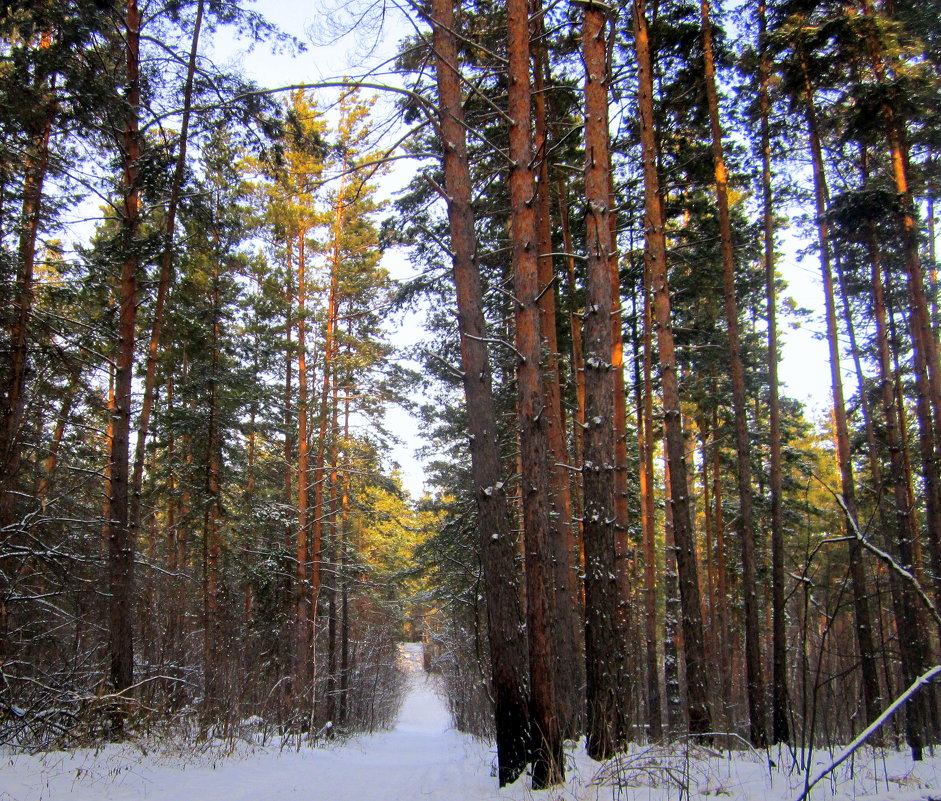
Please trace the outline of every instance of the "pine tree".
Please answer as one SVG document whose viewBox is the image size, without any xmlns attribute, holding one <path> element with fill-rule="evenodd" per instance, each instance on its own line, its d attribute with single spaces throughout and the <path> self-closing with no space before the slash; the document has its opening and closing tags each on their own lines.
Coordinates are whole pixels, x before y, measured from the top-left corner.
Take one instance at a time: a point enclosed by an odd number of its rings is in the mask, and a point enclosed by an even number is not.
<svg viewBox="0 0 941 801">
<path fill-rule="evenodd" d="M 493 396 L 477 256 L 477 245 L 460 82 L 461 77 L 454 35 L 455 17 L 451 0 L 435 0 L 432 19 L 437 80 L 439 133 L 442 146 L 455 285 L 461 341 L 462 378 L 466 397 L 474 489 L 482 561 L 487 591 L 487 612 L 500 786 L 507 784 L 519 777 L 528 762 L 530 730 L 525 678 L 528 656 L 516 565 L 516 545 L 511 526 L 497 438 L 498 430 Z"/>
</svg>

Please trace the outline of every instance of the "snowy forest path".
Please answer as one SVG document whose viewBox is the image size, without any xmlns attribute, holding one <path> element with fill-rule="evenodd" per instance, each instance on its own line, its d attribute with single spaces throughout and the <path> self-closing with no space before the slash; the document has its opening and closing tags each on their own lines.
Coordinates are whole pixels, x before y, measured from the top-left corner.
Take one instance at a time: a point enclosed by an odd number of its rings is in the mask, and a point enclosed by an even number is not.
<svg viewBox="0 0 941 801">
<path fill-rule="evenodd" d="M 436 679 L 423 672 L 420 644 L 404 644 L 402 651 L 408 684 L 403 704 L 392 730 L 354 738 L 326 748 L 292 750 L 269 747 L 234 757 L 217 759 L 144 755 L 132 746 L 113 746 L 97 752 L 87 750 L 17 758 L 0 770 L 0 801 L 210 801 L 461 801 L 502 797 L 491 774 L 492 755 L 489 747 L 453 730 L 445 704 L 436 692 Z"/>
<path fill-rule="evenodd" d="M 247 748 L 230 757 L 211 750 L 192 755 L 171 744 L 145 751 L 140 745 L 128 744 L 43 754 L 0 757 L 0 801 L 535 801 L 558 801 L 632 799 L 636 801 L 673 801 L 681 794 L 674 783 L 662 780 L 655 788 L 647 785 L 654 776 L 641 764 L 633 789 L 598 786 L 599 768 L 580 748 L 569 754 L 567 785 L 542 793 L 531 792 L 527 778 L 500 790 L 492 773 L 494 755 L 490 746 L 453 730 L 445 704 L 437 691 L 437 678 L 423 672 L 421 645 L 405 644 L 401 654 L 407 677 L 406 695 L 393 729 L 317 748 L 283 749 L 273 746 Z M 654 756 L 680 775 L 687 770 L 693 798 L 728 798 L 732 801 L 787 801 L 801 794 L 803 775 L 782 770 L 769 781 L 767 764 L 762 754 L 743 752 L 733 759 L 707 749 L 690 762 L 688 751 L 667 747 Z M 856 758 L 856 773 L 841 770 L 837 792 L 823 782 L 813 796 L 821 800 L 924 801 L 934 798 L 941 783 L 941 759 L 932 758 L 913 768 L 908 755 L 896 752 L 885 757 L 861 752 Z M 814 770 L 830 761 L 826 749 L 818 753 Z"/>
</svg>

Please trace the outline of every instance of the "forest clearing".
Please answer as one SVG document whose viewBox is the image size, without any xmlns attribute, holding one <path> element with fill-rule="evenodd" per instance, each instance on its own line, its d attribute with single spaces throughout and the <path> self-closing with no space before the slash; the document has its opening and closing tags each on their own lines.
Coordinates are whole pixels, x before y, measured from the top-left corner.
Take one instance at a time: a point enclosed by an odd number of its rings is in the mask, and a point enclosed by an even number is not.
<svg viewBox="0 0 941 801">
<path fill-rule="evenodd" d="M 941 184 L 941 0 L 622 0 L 464 0 L 43 0 L 0 0 L 0 799 L 158 797 L 489 798 L 854 798 L 937 801 L 941 736 L 941 330 L 935 205 Z"/>
</svg>

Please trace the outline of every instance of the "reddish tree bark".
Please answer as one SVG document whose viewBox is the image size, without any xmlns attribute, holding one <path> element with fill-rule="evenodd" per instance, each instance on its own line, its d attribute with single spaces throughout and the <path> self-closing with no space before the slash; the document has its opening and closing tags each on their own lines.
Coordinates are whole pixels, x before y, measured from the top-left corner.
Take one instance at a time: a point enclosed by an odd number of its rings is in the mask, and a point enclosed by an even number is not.
<svg viewBox="0 0 941 801">
<path fill-rule="evenodd" d="M 534 34 L 532 38 L 533 77 L 534 148 L 537 167 L 535 190 L 539 294 L 538 303 L 541 341 L 546 357 L 543 379 L 547 421 L 547 452 L 550 486 L 550 542 L 557 623 L 551 630 L 555 638 L 556 703 L 563 738 L 575 739 L 582 732 L 584 708 L 579 661 L 576 657 L 580 649 L 575 597 L 571 590 L 573 571 L 571 563 L 573 547 L 571 497 L 567 449 L 561 403 L 561 379 L 559 365 L 555 275 L 553 265 L 550 211 L 547 105 L 546 90 L 546 58 L 544 16 L 540 0 L 531 0 Z"/>
<path fill-rule="evenodd" d="M 726 170 L 719 112 L 712 39 L 712 26 L 709 0 L 700 1 L 704 53 L 705 81 L 710 124 L 723 270 L 723 286 L 733 400 L 734 427 L 736 436 L 737 478 L 739 502 L 738 531 L 742 556 L 742 582 L 747 694 L 750 720 L 750 739 L 757 748 L 767 745 L 767 716 L 764 681 L 761 661 L 757 587 L 757 560 L 755 550 L 753 495 L 751 483 L 751 450 L 748 428 L 746 389 L 739 331 L 738 308 L 735 284 L 735 265 Z"/>
<path fill-rule="evenodd" d="M 293 315 L 294 293 L 292 267 L 292 244 L 290 238 L 286 244 L 284 311 L 285 350 L 284 371 L 285 377 L 283 395 L 283 423 L 284 435 L 283 446 L 284 476 L 282 500 L 285 505 L 290 506 L 293 501 L 293 486 L 294 442 L 295 434 L 292 419 L 293 393 L 292 385 L 293 369 L 293 350 L 292 346 L 293 334 Z M 289 534 L 287 546 L 291 545 Z"/>
<path fill-rule="evenodd" d="M 621 673 L 625 654 L 624 630 L 620 623 L 617 548 L 617 520 L 614 400 L 613 364 L 612 315 L 614 309 L 610 264 L 612 248 L 610 221 L 610 166 L 608 116 L 608 85 L 606 41 L 606 7 L 589 3 L 583 7 L 583 56 L 585 71 L 585 135 L 586 249 L 586 307 L 583 344 L 585 356 L 585 415 L 583 481 L 583 524 L 585 548 L 585 611 L 587 719 L 587 751 L 592 758 L 604 760 L 623 748 L 627 738 L 626 708 L 622 701 Z"/>
<path fill-rule="evenodd" d="M 318 603 L 322 580 L 324 522 L 327 516 L 325 498 L 327 444 L 331 387 L 335 388 L 334 363 L 337 351 L 336 333 L 339 299 L 340 242 L 345 186 L 345 177 L 341 177 L 334 210 L 333 231 L 333 246 L 329 261 L 330 269 L 330 279 L 327 301 L 325 339 L 323 347 L 322 382 L 319 409 L 319 431 L 313 478 L 314 497 L 312 506 L 311 567 L 311 617 L 316 620 Z"/>
<path fill-rule="evenodd" d="M 569 325 L 572 344 L 571 357 L 572 362 L 571 369 L 575 387 L 576 406 L 574 412 L 573 441 L 574 459 L 577 464 L 581 464 L 583 456 L 584 420 L 585 396 L 584 362 L 580 313 L 574 305 L 575 300 L 570 300 Z M 566 286 L 569 297 L 574 299 L 577 289 L 577 281 L 574 252 L 574 244 L 571 231 L 568 190 L 565 181 L 560 179 L 557 184 L 559 197 L 559 220 L 563 238 L 563 248 L 566 255 Z"/>
<path fill-rule="evenodd" d="M 20 430 L 26 405 L 26 386 L 29 330 L 34 298 L 34 272 L 37 237 L 41 220 L 43 189 L 48 168 L 50 138 L 58 104 L 50 99 L 43 119 L 32 133 L 30 145 L 25 155 L 21 225 L 16 254 L 16 276 L 13 294 L 15 306 L 9 328 L 9 345 L 0 412 L 0 528 L 5 529 L 14 523 L 16 506 L 15 479 L 20 469 L 21 455 Z M 48 82 L 47 76 L 37 74 L 35 82 L 38 88 Z"/>
<path fill-rule="evenodd" d="M 499 780 L 501 786 L 513 781 L 524 771 L 528 758 L 529 724 L 525 679 L 528 656 L 517 564 L 517 538 L 513 535 L 499 450 L 496 410 L 493 397 L 477 255 L 477 247 L 458 61 L 454 32 L 454 9 L 452 0 L 432 0 L 432 21 L 438 96 L 439 135 L 442 147 L 463 373 L 463 383 L 468 413 L 469 443 L 485 587 Z"/>
<path fill-rule="evenodd" d="M 660 680 L 658 664 L 657 582 L 654 481 L 653 384 L 652 378 L 653 360 L 652 348 L 653 322 L 650 279 L 646 257 L 643 275 L 643 388 L 642 434 L 640 484 L 644 561 L 645 591 L 645 623 L 647 679 L 647 708 L 650 739 L 655 741 L 662 737 L 663 700 L 660 691 Z M 635 35 L 647 40 L 646 19 L 640 25 L 635 27 Z"/>
<path fill-rule="evenodd" d="M 110 458 L 111 473 L 108 518 L 108 550 L 110 684 L 114 693 L 123 694 L 133 685 L 133 592 L 135 539 L 129 516 L 129 438 L 131 418 L 136 316 L 138 295 L 139 245 L 137 240 L 140 220 L 140 205 L 138 167 L 140 152 L 138 112 L 140 101 L 139 62 L 140 18 L 136 0 L 127 0 L 125 42 L 127 65 L 125 102 L 125 126 L 121 136 L 123 165 L 121 218 L 123 257 L 119 289 L 118 345 L 115 366 L 115 400 Z M 123 713 L 117 708 L 112 718 L 113 733 L 118 736 L 123 731 Z"/>
<path fill-rule="evenodd" d="M 666 447 L 671 489 L 670 505 L 675 543 L 682 611 L 690 732 L 703 736 L 712 729 L 708 697 L 702 616 L 694 533 L 689 501 L 675 347 L 671 321 L 670 294 L 666 261 L 666 245 L 660 192 L 653 110 L 653 82 L 648 39 L 635 37 L 635 50 L 638 62 L 639 102 L 645 201 L 644 225 L 646 240 L 645 255 L 654 294 L 654 312 L 660 357 Z M 634 0 L 634 20 L 647 19 L 643 0 Z"/>
<path fill-rule="evenodd" d="M 533 788 L 542 788 L 562 781 L 564 773 L 561 731 L 556 706 L 554 639 L 549 630 L 557 624 L 551 565 L 553 557 L 550 546 L 548 446 L 546 401 L 542 388 L 540 323 L 539 318 L 538 241 L 534 203 L 535 183 L 533 164 L 528 6 L 527 0 L 509 0 L 507 5 L 509 98 L 510 218 L 510 238 L 515 294 L 515 343 L 519 356 L 517 367 L 518 412 L 522 469 L 521 486 L 525 548 L 526 604 L 529 639 L 531 750 Z"/>
<path fill-rule="evenodd" d="M 308 575 L 309 566 L 308 539 L 310 535 L 309 524 L 309 490 L 308 381 L 306 327 L 306 309 L 307 291 L 305 245 L 306 231 L 302 230 L 298 233 L 297 266 L 297 362 L 298 390 L 297 413 L 298 417 L 297 436 L 298 459 L 297 478 L 297 505 L 298 511 L 296 541 L 295 607 L 294 688 L 295 696 L 299 701 L 307 691 L 308 665 L 312 640 L 310 599 Z"/>
</svg>

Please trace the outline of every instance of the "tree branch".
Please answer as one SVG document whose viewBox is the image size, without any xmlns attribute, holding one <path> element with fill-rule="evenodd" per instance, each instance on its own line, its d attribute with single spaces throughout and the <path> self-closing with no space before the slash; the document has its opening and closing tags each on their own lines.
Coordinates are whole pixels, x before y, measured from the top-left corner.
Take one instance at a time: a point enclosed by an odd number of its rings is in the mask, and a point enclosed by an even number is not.
<svg viewBox="0 0 941 801">
<path fill-rule="evenodd" d="M 824 778 L 832 772 L 851 756 L 877 731 L 919 690 L 941 674 L 941 665 L 936 665 L 916 679 L 908 689 L 894 700 L 884 712 L 880 715 L 850 743 L 838 757 L 816 775 L 813 780 L 806 783 L 803 791 L 796 801 L 805 801 L 814 787 Z"/>
</svg>

